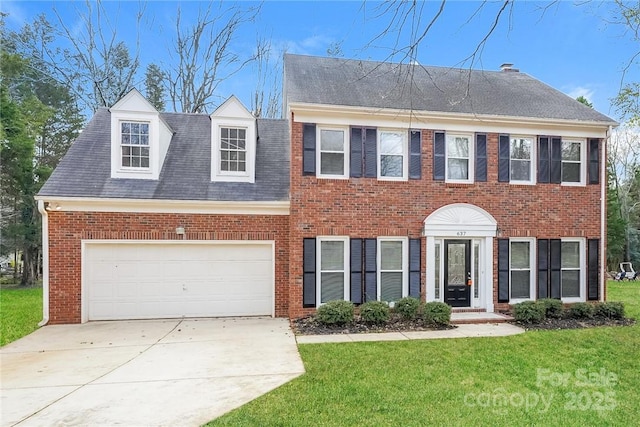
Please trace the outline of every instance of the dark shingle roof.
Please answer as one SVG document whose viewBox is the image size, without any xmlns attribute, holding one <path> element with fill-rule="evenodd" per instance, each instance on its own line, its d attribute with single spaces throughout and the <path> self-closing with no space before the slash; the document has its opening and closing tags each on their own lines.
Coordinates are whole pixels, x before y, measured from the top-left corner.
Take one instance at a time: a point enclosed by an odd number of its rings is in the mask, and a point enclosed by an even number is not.
<svg viewBox="0 0 640 427">
<path fill-rule="evenodd" d="M 284 120 L 261 119 L 257 121 L 259 140 L 257 146 L 255 183 L 211 182 L 211 121 L 208 115 L 172 113 L 161 113 L 161 117 L 175 131 L 158 180 L 120 179 L 110 179 L 110 112 L 106 109 L 100 109 L 69 150 L 49 179 L 39 192 L 40 196 L 118 198 L 181 200 L 242 201 L 288 201 L 289 185 L 289 124 Z"/>
<path fill-rule="evenodd" d="M 501 72 L 437 67 L 318 57 L 287 54 L 285 58 L 285 104 L 294 102 L 361 107 L 403 109 L 430 112 L 455 113 L 599 122 L 615 124 L 612 119 L 580 103 L 559 91 L 521 72 Z"/>
</svg>

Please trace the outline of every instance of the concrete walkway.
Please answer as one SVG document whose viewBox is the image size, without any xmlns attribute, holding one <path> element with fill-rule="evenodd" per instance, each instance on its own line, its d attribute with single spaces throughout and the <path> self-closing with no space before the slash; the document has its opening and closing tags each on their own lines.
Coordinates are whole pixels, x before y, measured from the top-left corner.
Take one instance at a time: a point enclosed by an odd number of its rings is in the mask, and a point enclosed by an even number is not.
<svg viewBox="0 0 640 427">
<path fill-rule="evenodd" d="M 397 332 L 375 333 L 347 334 L 315 335 L 298 335 L 296 339 L 299 344 L 334 343 L 351 342 L 380 341 L 391 341 L 425 339 L 460 338 L 479 337 L 494 337 L 514 335 L 525 332 L 525 330 L 517 326 L 507 323 L 486 323 L 482 324 L 460 324 L 454 329 L 430 331 Z"/>
<path fill-rule="evenodd" d="M 223 319 L 161 320 L 122 322 L 92 322 L 80 325 L 46 326 L 27 336 L 0 349 L 1 383 L 0 426 L 168 426 L 198 426 L 250 401 L 301 375 L 305 371 L 287 319 L 257 318 L 231 318 Z"/>
</svg>

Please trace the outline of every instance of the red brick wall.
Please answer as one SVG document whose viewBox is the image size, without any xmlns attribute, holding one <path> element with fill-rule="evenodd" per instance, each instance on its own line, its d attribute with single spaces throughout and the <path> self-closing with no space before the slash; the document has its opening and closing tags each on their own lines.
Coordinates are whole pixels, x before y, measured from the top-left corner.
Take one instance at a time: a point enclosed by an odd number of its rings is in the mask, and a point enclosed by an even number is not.
<svg viewBox="0 0 640 427">
<path fill-rule="evenodd" d="M 275 240 L 275 316 L 284 317 L 288 316 L 288 251 L 288 216 L 256 215 L 157 214 L 147 213 L 117 213 L 63 212 L 51 211 L 49 215 L 49 275 L 50 296 L 49 307 L 51 324 L 68 323 L 79 323 L 81 319 L 81 240 L 96 239 L 133 240 L 183 240 L 175 232 L 176 226 L 183 226 L 186 231 L 185 240 Z"/>
<path fill-rule="evenodd" d="M 516 185 L 498 182 L 498 133 L 488 134 L 487 155 L 489 160 L 487 181 L 470 184 L 451 184 L 432 180 L 433 144 L 433 131 L 427 130 L 422 131 L 422 179 L 401 182 L 379 181 L 375 178 L 325 179 L 302 175 L 302 125 L 292 119 L 291 138 L 291 192 L 289 277 L 291 281 L 289 315 L 295 319 L 316 310 L 302 308 L 302 256 L 303 238 L 321 235 L 338 235 L 360 238 L 384 236 L 399 236 L 420 237 L 424 219 L 438 208 L 453 203 L 471 203 L 486 210 L 496 219 L 502 238 L 527 236 L 543 238 L 575 237 L 598 238 L 600 234 L 600 185 L 571 187 L 558 184 Z M 423 268 L 422 289 L 424 293 L 426 256 L 423 249 Z M 493 251 L 497 255 L 497 241 Z M 497 275 L 494 270 L 494 281 Z"/>
</svg>

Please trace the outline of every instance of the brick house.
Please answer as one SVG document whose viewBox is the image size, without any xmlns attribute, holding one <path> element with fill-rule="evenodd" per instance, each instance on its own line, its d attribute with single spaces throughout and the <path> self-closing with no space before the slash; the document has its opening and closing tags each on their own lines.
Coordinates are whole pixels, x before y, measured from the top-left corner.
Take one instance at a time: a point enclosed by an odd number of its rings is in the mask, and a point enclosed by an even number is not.
<svg viewBox="0 0 640 427">
<path fill-rule="evenodd" d="M 569 303 L 605 299 L 605 141 L 616 122 L 510 66 L 491 72 L 291 55 L 286 55 L 283 88 L 285 120 L 255 119 L 234 96 L 211 114 L 158 113 L 135 89 L 111 108 L 99 110 L 37 196 L 43 221 L 45 323 L 74 323 L 94 320 L 253 315 L 266 315 L 295 318 L 314 312 L 318 305 L 334 299 L 395 301 L 407 295 L 460 308 L 495 312 L 523 300 L 550 297 Z"/>
</svg>

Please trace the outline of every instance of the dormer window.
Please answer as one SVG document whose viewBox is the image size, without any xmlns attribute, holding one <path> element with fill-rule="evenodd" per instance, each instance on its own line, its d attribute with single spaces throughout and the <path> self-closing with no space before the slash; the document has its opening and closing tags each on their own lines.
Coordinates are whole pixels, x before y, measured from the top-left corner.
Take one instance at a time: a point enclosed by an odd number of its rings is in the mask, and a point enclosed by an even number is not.
<svg viewBox="0 0 640 427">
<path fill-rule="evenodd" d="M 121 122 L 121 141 L 122 163 L 122 168 L 149 168 L 149 122 Z"/>
<path fill-rule="evenodd" d="M 222 173 L 227 172 L 246 172 L 246 128 L 222 127 L 220 129 L 220 138 L 221 143 L 220 152 L 220 170 Z"/>
<path fill-rule="evenodd" d="M 257 145 L 257 138 L 256 119 L 240 102 L 236 97 L 232 96 L 216 109 L 210 116 L 212 125 L 211 132 L 211 181 L 216 182 L 238 182 L 255 183 L 255 161 Z"/>
<path fill-rule="evenodd" d="M 154 107 L 136 90 L 132 89 L 129 93 L 109 109 L 111 118 L 110 130 L 111 150 L 111 178 L 118 179 L 134 179 L 155 180 L 159 179 L 160 172 L 173 137 L 173 131 Z"/>
</svg>

